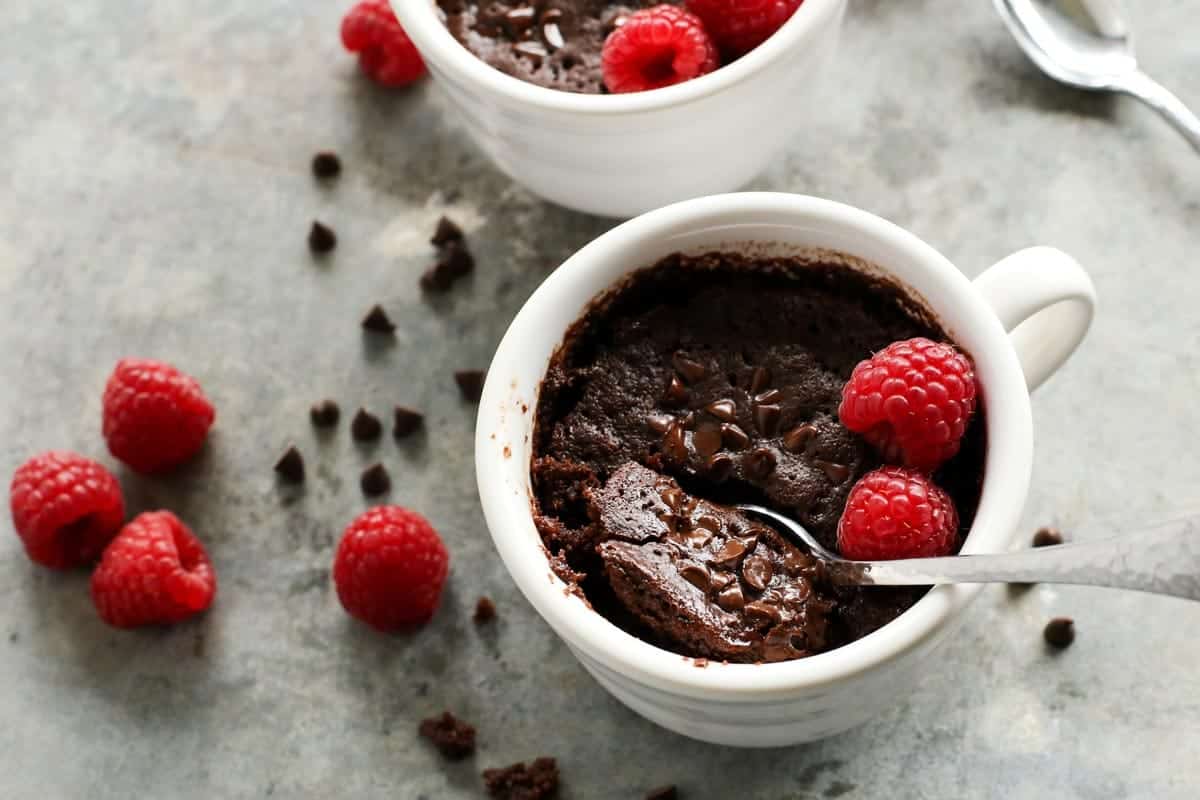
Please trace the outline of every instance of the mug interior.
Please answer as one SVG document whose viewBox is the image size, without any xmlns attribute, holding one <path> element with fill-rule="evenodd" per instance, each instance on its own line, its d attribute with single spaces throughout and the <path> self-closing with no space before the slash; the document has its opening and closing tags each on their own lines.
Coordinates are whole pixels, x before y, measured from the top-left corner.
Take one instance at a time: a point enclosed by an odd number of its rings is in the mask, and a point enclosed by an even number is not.
<svg viewBox="0 0 1200 800">
<path fill-rule="evenodd" d="M 847 254 L 899 282 L 936 315 L 950 336 L 973 356 L 982 388 L 988 445 L 982 494 L 975 521 L 962 547 L 964 553 L 1004 550 L 1017 524 L 1026 495 L 1032 463 L 1032 425 L 1028 394 L 1018 360 L 998 319 L 967 278 L 934 249 L 903 229 L 859 209 L 815 198 L 771 193 L 746 193 L 703 198 L 663 208 L 623 224 L 590 243 L 557 269 L 531 297 L 507 331 L 488 373 L 477 424 L 476 465 L 482 504 L 496 546 L 523 593 L 558 633 L 589 656 L 649 686 L 709 699 L 764 697 L 831 682 L 893 658 L 928 639 L 979 592 L 979 585 L 937 586 L 894 621 L 863 638 L 827 652 L 795 660 L 761 665 L 712 663 L 700 670 L 691 659 L 649 644 L 624 631 L 584 604 L 551 570 L 532 515 L 531 463 L 533 422 L 540 382 L 555 350 L 592 301 L 626 275 L 675 252 L 694 253 L 725 250 L 780 256 L 819 249 Z"/>
</svg>

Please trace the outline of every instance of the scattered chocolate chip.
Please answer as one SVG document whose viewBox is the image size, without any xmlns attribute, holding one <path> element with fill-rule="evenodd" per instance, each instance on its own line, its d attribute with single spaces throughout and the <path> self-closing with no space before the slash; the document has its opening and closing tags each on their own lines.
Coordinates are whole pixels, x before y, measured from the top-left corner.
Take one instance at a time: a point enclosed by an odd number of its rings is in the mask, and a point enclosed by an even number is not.
<svg viewBox="0 0 1200 800">
<path fill-rule="evenodd" d="M 796 453 L 804 451 L 809 443 L 817 434 L 817 430 L 812 424 L 803 424 L 789 431 L 784 435 L 783 440 L 784 447 L 791 452 Z"/>
<path fill-rule="evenodd" d="M 750 393 L 756 395 L 764 391 L 769 384 L 771 379 L 770 371 L 765 367 L 756 367 L 752 375 L 749 388 Z"/>
<path fill-rule="evenodd" d="M 308 237 L 308 246 L 313 253 L 322 254 L 332 251 L 335 247 L 337 243 L 337 238 L 335 232 L 329 227 L 318 221 L 313 221 Z"/>
<path fill-rule="evenodd" d="M 326 399 L 313 405 L 310 410 L 310 419 L 312 424 L 317 427 L 331 427 L 337 424 L 340 418 L 340 409 L 336 402 L 331 399 Z"/>
<path fill-rule="evenodd" d="M 652 415 L 647 418 L 647 425 L 650 430 L 656 433 L 661 434 L 665 433 L 673 421 L 673 417 L 666 415 Z"/>
<path fill-rule="evenodd" d="M 1064 543 L 1064 538 L 1059 530 L 1051 527 L 1041 527 L 1035 534 L 1032 541 L 1033 547 L 1037 548 L 1060 545 Z"/>
<path fill-rule="evenodd" d="M 680 423 L 685 430 L 694 430 L 696 427 L 697 418 L 695 412 L 689 411 L 680 418 Z"/>
<path fill-rule="evenodd" d="M 559 785 L 559 773 L 555 758 L 541 757 L 529 763 L 518 763 L 502 768 L 485 769 L 482 774 L 488 794 L 492 797 L 502 800 L 545 800 L 554 796 Z"/>
<path fill-rule="evenodd" d="M 672 358 L 672 363 L 675 369 L 683 378 L 688 384 L 694 384 L 704 379 L 708 375 L 708 370 L 702 364 L 677 352 Z"/>
<path fill-rule="evenodd" d="M 289 482 L 296 483 L 302 482 L 305 477 L 305 470 L 302 456 L 295 446 L 290 446 L 275 464 L 274 470 L 281 478 Z"/>
<path fill-rule="evenodd" d="M 548 56 L 549 52 L 541 42 L 533 41 L 523 41 L 514 44 L 512 49 L 520 55 L 526 56 L 536 65 L 540 64 L 542 60 Z"/>
<path fill-rule="evenodd" d="M 430 241 L 435 247 L 441 247 L 452 242 L 463 241 L 464 235 L 460 227 L 446 216 L 442 216 L 439 220 L 434 233 Z"/>
<path fill-rule="evenodd" d="M 1045 627 L 1043 634 L 1044 639 L 1049 646 L 1059 649 L 1063 649 L 1071 645 L 1075 638 L 1074 622 L 1071 618 L 1059 617 L 1051 620 Z"/>
<path fill-rule="evenodd" d="M 440 715 L 420 721 L 418 731 L 421 736 L 430 740 L 445 757 L 451 760 L 460 760 L 474 753 L 476 741 L 476 731 L 473 726 L 457 718 L 447 710 Z"/>
<path fill-rule="evenodd" d="M 733 450 L 742 450 L 748 447 L 752 443 L 750 438 L 737 424 L 727 423 L 722 425 L 721 429 L 722 435 L 722 440 L 725 446 Z"/>
<path fill-rule="evenodd" d="M 689 393 L 683 383 L 677 375 L 672 375 L 670 382 L 664 393 L 663 402 L 669 405 L 678 406 L 682 406 L 686 401 Z"/>
<path fill-rule="evenodd" d="M 748 548 L 741 542 L 735 539 L 729 539 L 723 546 L 712 558 L 712 562 L 720 566 L 731 566 L 736 565 L 745 553 Z"/>
<path fill-rule="evenodd" d="M 738 583 L 734 582 L 723 590 L 718 593 L 716 600 L 718 605 L 724 610 L 730 612 L 736 612 L 742 610 L 745 605 L 744 595 L 740 586 Z"/>
<path fill-rule="evenodd" d="M 462 370 L 454 372 L 454 377 L 463 399 L 472 403 L 479 403 L 485 380 L 485 373 L 480 370 Z"/>
<path fill-rule="evenodd" d="M 756 602 L 747 603 L 744 608 L 745 615 L 753 622 L 760 624 L 776 624 L 781 621 L 782 617 L 781 613 L 777 607 L 760 601 Z"/>
<path fill-rule="evenodd" d="M 669 509 L 676 513 L 681 508 L 684 496 L 682 490 L 673 486 L 669 486 L 661 491 L 660 496 Z"/>
<path fill-rule="evenodd" d="M 683 429 L 680 424 L 674 422 L 664 436 L 662 446 L 663 451 L 667 458 L 676 463 L 681 464 L 687 460 L 687 451 Z"/>
<path fill-rule="evenodd" d="M 389 474 L 382 464 L 376 463 L 365 470 L 362 474 L 360 480 L 360 486 L 364 495 L 371 497 L 381 495 L 389 491 L 391 487 L 391 480 Z"/>
<path fill-rule="evenodd" d="M 555 50 L 562 49 L 565 45 L 565 40 L 558 25 L 553 22 L 550 22 L 543 25 L 542 30 L 543 39 L 548 46 Z"/>
<path fill-rule="evenodd" d="M 358 441 L 370 441 L 378 438 L 382 432 L 382 424 L 379 419 L 361 407 L 356 413 L 351 424 L 351 433 L 353 438 Z"/>
<path fill-rule="evenodd" d="M 381 305 L 375 304 L 363 319 L 361 324 L 364 330 L 377 333 L 390 334 L 394 332 L 396 327 L 384 310 Z"/>
<path fill-rule="evenodd" d="M 773 452 L 766 448 L 759 448 L 744 456 L 743 461 L 743 467 L 752 478 L 759 480 L 764 480 L 772 473 L 776 465 L 776 458 Z"/>
<path fill-rule="evenodd" d="M 781 409 L 779 405 L 765 404 L 767 405 L 754 405 L 753 414 L 756 427 L 761 434 L 765 436 L 772 436 L 776 432 L 781 416 Z"/>
<path fill-rule="evenodd" d="M 679 568 L 680 575 L 687 581 L 703 592 L 707 592 L 710 585 L 709 574 L 707 570 L 702 566 L 693 562 L 686 562 L 683 566 Z"/>
<path fill-rule="evenodd" d="M 710 477 L 714 482 L 721 483 L 728 479 L 732 474 L 734 467 L 734 461 L 728 454 L 718 453 L 710 458 L 706 465 Z"/>
<path fill-rule="evenodd" d="M 393 436 L 398 439 L 406 437 L 417 431 L 423 423 L 423 415 L 415 410 L 402 406 L 396 406 L 394 410 Z"/>
<path fill-rule="evenodd" d="M 512 36 L 515 38 L 519 37 L 534 24 L 536 12 L 534 8 L 530 6 L 511 9 L 505 15 L 505 20 L 508 25 Z"/>
<path fill-rule="evenodd" d="M 678 794 L 675 785 L 669 785 L 656 788 L 650 791 L 646 796 L 645 800 L 677 800 Z"/>
<path fill-rule="evenodd" d="M 770 389 L 757 395 L 754 399 L 756 404 L 778 404 L 782 402 L 783 398 L 783 394 L 777 389 Z"/>
<path fill-rule="evenodd" d="M 341 163 L 339 157 L 334 153 L 330 151 L 318 152 L 313 158 L 312 163 L 312 172 L 315 177 L 321 179 L 327 179 L 335 177 L 339 175 L 341 171 Z"/>
<path fill-rule="evenodd" d="M 721 430 L 715 426 L 703 426 L 693 434 L 692 443 L 698 455 L 705 458 L 713 455 L 721 448 L 722 440 Z"/>
<path fill-rule="evenodd" d="M 769 559 L 760 552 L 756 552 L 745 559 L 742 565 L 742 577 L 749 586 L 759 592 L 764 591 L 773 576 L 773 567 Z"/>
<path fill-rule="evenodd" d="M 453 283 L 473 270 L 475 263 L 473 257 L 462 241 L 452 240 L 445 245 L 437 261 L 422 276 L 420 283 L 422 288 L 428 291 L 445 291 L 452 287 Z"/>
<path fill-rule="evenodd" d="M 704 408 L 705 412 L 715 417 L 723 422 L 730 423 L 736 422 L 736 405 L 732 400 L 724 399 L 711 403 Z"/>
<path fill-rule="evenodd" d="M 497 615 L 497 610 L 493 601 L 488 596 L 481 596 L 477 601 L 473 617 L 473 621 L 477 624 L 483 624 L 493 621 Z"/>
<path fill-rule="evenodd" d="M 814 459 L 813 463 L 822 470 L 831 483 L 837 485 L 845 482 L 850 474 L 850 468 L 844 465 L 827 461 L 820 459 Z"/>
</svg>

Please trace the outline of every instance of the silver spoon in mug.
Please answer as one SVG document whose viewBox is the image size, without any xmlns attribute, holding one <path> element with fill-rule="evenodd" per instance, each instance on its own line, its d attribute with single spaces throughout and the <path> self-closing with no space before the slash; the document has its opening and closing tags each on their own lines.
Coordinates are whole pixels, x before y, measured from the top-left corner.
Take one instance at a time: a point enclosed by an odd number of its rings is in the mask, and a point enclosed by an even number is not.
<svg viewBox="0 0 1200 800">
<path fill-rule="evenodd" d="M 1088 90 L 1125 93 L 1143 101 L 1169 122 L 1200 152 L 1200 119 L 1186 107 L 1182 101 L 1139 69 L 1133 47 L 1132 38 L 1120 24 L 1114 7 L 1105 4 L 1104 34 L 1091 30 L 1061 11 L 1052 0 L 994 0 L 996 9 L 1021 48 L 1042 71 L 1061 83 Z M 1090 0 L 1086 5 L 1104 6 L 1104 0 Z"/>
<path fill-rule="evenodd" d="M 738 510 L 773 523 L 773 527 L 825 563 L 831 582 L 843 585 L 916 586 L 962 583 L 1055 583 L 1122 588 L 1200 601 L 1200 516 L 1189 516 L 1153 527 L 1138 535 L 1124 535 L 1099 541 L 1061 545 L 1014 553 L 979 554 L 887 561 L 850 561 L 825 549 L 802 525 L 779 513 L 758 505 L 737 505 Z"/>
</svg>

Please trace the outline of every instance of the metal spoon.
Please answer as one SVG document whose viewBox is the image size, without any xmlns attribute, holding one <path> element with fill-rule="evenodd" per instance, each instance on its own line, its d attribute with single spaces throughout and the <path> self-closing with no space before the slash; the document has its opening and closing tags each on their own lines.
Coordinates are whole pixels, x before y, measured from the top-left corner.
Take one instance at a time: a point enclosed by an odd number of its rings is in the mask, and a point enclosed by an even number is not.
<svg viewBox="0 0 1200 800">
<path fill-rule="evenodd" d="M 1060 583 L 1130 589 L 1200 601 L 1200 514 L 1162 524 L 1136 535 L 1126 535 L 1099 541 L 1055 546 L 1014 553 L 970 555 L 889 561 L 849 561 L 824 549 L 802 525 L 781 514 L 757 505 L 738 505 L 739 510 L 772 522 L 774 527 L 826 563 L 831 581 L 837 584 L 907 586 L 964 583 Z"/>
<path fill-rule="evenodd" d="M 1141 99 L 1169 122 L 1200 152 L 1200 119 L 1185 106 L 1182 101 L 1139 69 L 1134 52 L 1132 38 L 1116 20 L 1115 7 L 1108 6 L 1102 33 L 1090 30 L 1060 10 L 1052 0 L 994 0 L 995 7 L 1022 49 L 1043 72 L 1060 82 L 1087 90 L 1119 92 Z M 1089 0 L 1087 6 L 1102 5 L 1098 0 Z"/>
</svg>

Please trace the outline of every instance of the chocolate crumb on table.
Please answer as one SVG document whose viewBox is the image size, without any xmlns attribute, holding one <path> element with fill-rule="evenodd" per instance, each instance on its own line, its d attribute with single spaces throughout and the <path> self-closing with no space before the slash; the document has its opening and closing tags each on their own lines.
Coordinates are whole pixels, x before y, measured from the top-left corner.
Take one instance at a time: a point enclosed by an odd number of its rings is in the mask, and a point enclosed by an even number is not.
<svg viewBox="0 0 1200 800">
<path fill-rule="evenodd" d="M 496 607 L 493 601 L 487 596 L 481 596 L 477 602 L 473 617 L 473 621 L 477 624 L 483 624 L 493 621 L 497 615 Z"/>
<path fill-rule="evenodd" d="M 382 432 L 382 424 L 379 419 L 361 407 L 352 421 L 351 428 L 352 437 L 358 441 L 370 441 L 378 438 Z"/>
<path fill-rule="evenodd" d="M 464 400 L 477 404 L 480 400 L 485 378 L 485 372 L 478 370 L 462 370 L 454 372 L 454 377 Z"/>
<path fill-rule="evenodd" d="M 341 163 L 339 157 L 334 153 L 330 151 L 321 151 L 314 155 L 311 166 L 314 177 L 321 179 L 327 179 L 335 177 L 339 175 L 341 171 Z"/>
<path fill-rule="evenodd" d="M 457 718 L 450 711 L 445 711 L 440 715 L 420 721 L 418 730 L 420 735 L 430 740 L 445 757 L 451 760 L 460 760 L 474 753 L 476 741 L 476 729 L 471 725 Z"/>
<path fill-rule="evenodd" d="M 555 758 L 541 757 L 528 764 L 518 762 L 507 767 L 488 769 L 482 773 L 486 788 L 489 796 L 503 800 L 541 800 L 554 797 L 557 791 L 559 782 L 559 773 Z"/>
<path fill-rule="evenodd" d="M 1045 627 L 1043 634 L 1046 643 L 1055 649 L 1063 649 L 1071 645 L 1075 638 L 1074 622 L 1071 618 L 1059 617 L 1051 620 Z"/>
<path fill-rule="evenodd" d="M 677 800 L 678 794 L 675 785 L 670 785 L 657 788 L 649 792 L 646 796 L 646 800 Z"/>
<path fill-rule="evenodd" d="M 421 426 L 423 422 L 423 414 L 412 409 L 397 405 L 394 410 L 394 417 L 393 436 L 398 439 L 406 437 L 416 432 Z"/>
<path fill-rule="evenodd" d="M 451 242 L 462 241 L 464 236 L 460 226 L 446 216 L 442 216 L 439 220 L 434 234 L 430 240 L 431 244 L 437 247 L 441 247 Z"/>
<path fill-rule="evenodd" d="M 1035 534 L 1032 541 L 1032 547 L 1037 548 L 1060 545 L 1064 543 L 1064 538 L 1062 534 L 1058 529 L 1051 527 L 1041 527 Z"/>
<path fill-rule="evenodd" d="M 389 491 L 391 487 L 390 475 L 382 464 L 376 463 L 365 470 L 362 474 L 360 481 L 360 486 L 364 495 L 371 497 L 381 495 Z"/>
<path fill-rule="evenodd" d="M 340 409 L 337 403 L 329 398 L 318 402 L 311 407 L 310 412 L 310 420 L 314 426 L 323 428 L 335 426 L 338 422 L 340 418 Z"/>
<path fill-rule="evenodd" d="M 308 237 L 308 244 L 310 249 L 313 253 L 322 254 L 330 252 L 336 247 L 337 239 L 335 232 L 328 226 L 318 221 L 313 221 Z"/>
<path fill-rule="evenodd" d="M 363 329 L 372 332 L 388 334 L 394 333 L 396 327 L 382 307 L 376 303 L 370 310 L 361 323 Z"/>
<path fill-rule="evenodd" d="M 289 482 L 299 483 L 305 479 L 305 470 L 302 456 L 295 446 L 290 446 L 275 464 L 274 471 L 283 479 Z"/>
</svg>

